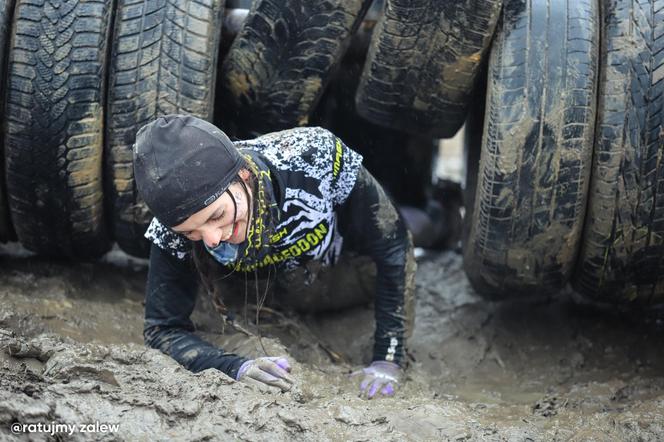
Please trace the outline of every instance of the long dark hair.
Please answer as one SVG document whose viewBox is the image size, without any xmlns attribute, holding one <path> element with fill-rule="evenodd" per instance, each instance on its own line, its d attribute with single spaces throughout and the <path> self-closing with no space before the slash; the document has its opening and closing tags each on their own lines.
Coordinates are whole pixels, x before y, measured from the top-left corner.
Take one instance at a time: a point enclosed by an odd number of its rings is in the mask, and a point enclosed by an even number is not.
<svg viewBox="0 0 664 442">
<path fill-rule="evenodd" d="M 236 271 L 246 271 L 258 258 L 263 247 L 267 247 L 271 235 L 274 230 L 275 220 L 268 209 L 273 197 L 266 188 L 265 180 L 269 178 L 269 172 L 261 170 L 249 155 L 245 155 L 243 168 L 249 172 L 248 186 L 251 190 L 251 195 L 245 182 L 238 176 L 230 185 L 237 183 L 242 186 L 248 206 L 250 217 L 245 229 L 245 242 L 240 247 L 241 255 L 233 266 L 221 266 L 207 251 L 202 241 L 193 242 L 193 260 L 204 289 L 209 296 L 216 311 L 221 315 L 225 317 L 228 312 L 222 296 L 220 282 Z M 232 193 L 228 192 L 235 206 L 235 218 L 237 210 L 237 205 Z M 257 270 L 254 270 L 256 281 L 257 277 Z M 245 291 L 245 304 L 248 295 Z M 257 300 L 257 305 L 261 303 Z"/>
</svg>

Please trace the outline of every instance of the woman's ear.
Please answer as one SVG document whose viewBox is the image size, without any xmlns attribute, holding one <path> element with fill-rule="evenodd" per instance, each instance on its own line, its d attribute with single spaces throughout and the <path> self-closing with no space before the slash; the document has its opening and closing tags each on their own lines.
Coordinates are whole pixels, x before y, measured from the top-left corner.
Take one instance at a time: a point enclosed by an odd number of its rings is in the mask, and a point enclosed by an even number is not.
<svg viewBox="0 0 664 442">
<path fill-rule="evenodd" d="M 251 174 L 248 169 L 243 168 L 239 170 L 238 174 L 240 177 L 245 183 L 249 183 L 249 181 Z"/>
</svg>

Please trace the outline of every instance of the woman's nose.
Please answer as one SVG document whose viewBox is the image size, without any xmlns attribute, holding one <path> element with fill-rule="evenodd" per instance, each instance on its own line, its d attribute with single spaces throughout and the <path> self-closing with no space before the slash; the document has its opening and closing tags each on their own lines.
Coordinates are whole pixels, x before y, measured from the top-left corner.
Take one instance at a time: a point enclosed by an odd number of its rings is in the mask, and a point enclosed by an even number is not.
<svg viewBox="0 0 664 442">
<path fill-rule="evenodd" d="M 202 239 L 207 246 L 211 248 L 217 247 L 221 241 L 222 233 L 221 229 L 217 228 L 211 228 L 205 230 L 201 232 L 202 236 Z"/>
</svg>

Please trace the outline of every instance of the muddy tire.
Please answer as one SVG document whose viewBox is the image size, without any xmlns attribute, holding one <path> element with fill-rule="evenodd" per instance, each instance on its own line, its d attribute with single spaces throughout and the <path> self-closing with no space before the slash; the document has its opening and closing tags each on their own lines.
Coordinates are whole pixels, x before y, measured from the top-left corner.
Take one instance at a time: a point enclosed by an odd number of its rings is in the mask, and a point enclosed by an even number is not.
<svg viewBox="0 0 664 442">
<path fill-rule="evenodd" d="M 490 44 L 501 9 L 502 0 L 475 0 L 453 1 L 425 0 L 388 0 L 385 13 L 378 22 L 374 34 L 356 98 L 358 113 L 371 121 L 390 128 L 396 128 L 420 135 L 425 134 L 435 137 L 444 138 L 453 136 L 463 124 L 466 115 L 471 93 L 483 59 Z"/>
<path fill-rule="evenodd" d="M 0 242 L 4 242 L 15 239 L 15 233 L 11 224 L 5 184 L 4 155 L 0 155 Z M 7 39 L 8 41 L 13 12 L 14 0 L 2 0 L 0 3 L 0 78 L 6 78 L 5 66 Z M 4 97 L 5 82 L 0 82 L 0 97 Z"/>
<path fill-rule="evenodd" d="M 236 38 L 222 67 L 222 119 L 220 123 L 223 128 L 240 137 L 307 124 L 312 110 L 319 100 L 335 66 L 339 63 L 353 33 L 359 25 L 371 1 L 367 0 L 329 0 L 324 2 L 299 0 L 257 0 L 253 4 L 244 26 Z"/>
<path fill-rule="evenodd" d="M 132 159 L 132 148 L 136 133 L 141 126 L 161 115 L 176 113 L 188 113 L 212 122 L 218 57 L 223 9 L 223 0 L 215 0 L 208 2 L 157 0 L 118 0 L 109 79 L 109 102 L 106 128 L 107 136 L 105 185 L 108 205 L 112 213 L 112 228 L 116 241 L 124 251 L 134 256 L 145 257 L 149 254 L 149 244 L 143 235 L 152 216 L 139 195 L 134 182 Z"/>
<path fill-rule="evenodd" d="M 107 49 L 112 11 L 109 3 L 104 1 L 18 0 L 10 45 L 8 74 L 9 80 L 5 113 L 6 123 L 5 153 L 9 207 L 18 238 L 25 247 L 40 254 L 81 259 L 98 257 L 108 249 L 110 244 L 105 228 L 102 189 L 102 172 L 103 126 Z"/>
<path fill-rule="evenodd" d="M 485 62 L 481 68 L 478 78 L 478 84 L 471 96 L 468 114 L 463 129 L 463 139 L 464 171 L 465 175 L 462 187 L 463 193 L 464 221 L 462 227 L 462 244 L 467 243 L 470 232 L 471 224 L 468 220 L 472 220 L 476 193 L 479 167 L 481 155 L 486 105 L 487 77 L 488 63 Z"/>
<path fill-rule="evenodd" d="M 578 269 L 574 279 L 574 288 L 589 299 L 605 303 L 661 304 L 664 300 L 664 0 L 632 2 L 621 0 L 605 0 L 603 4 L 604 22 L 597 128 L 592 182 L 589 194 L 590 201 Z"/>
<path fill-rule="evenodd" d="M 598 64 L 599 32 L 598 8 L 593 0 L 575 2 L 540 0 L 510 0 L 505 2 L 501 21 L 490 55 L 484 133 L 470 233 L 464 252 L 464 266 L 472 285 L 480 293 L 493 298 L 558 291 L 568 280 L 574 264 L 583 224 L 591 162 Z"/>
</svg>

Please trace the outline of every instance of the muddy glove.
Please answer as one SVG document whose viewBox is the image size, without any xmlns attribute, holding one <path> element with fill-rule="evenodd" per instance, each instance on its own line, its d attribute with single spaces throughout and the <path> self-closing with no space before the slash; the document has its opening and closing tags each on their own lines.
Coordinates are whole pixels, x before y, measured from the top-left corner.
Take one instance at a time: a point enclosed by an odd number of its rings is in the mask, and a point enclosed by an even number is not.
<svg viewBox="0 0 664 442">
<path fill-rule="evenodd" d="M 236 380 L 251 383 L 260 383 L 279 388 L 283 391 L 289 391 L 294 381 L 289 374 L 291 368 L 286 358 L 282 357 L 262 357 L 256 359 L 248 360 L 241 365 L 236 376 Z"/>
<path fill-rule="evenodd" d="M 360 395 L 370 399 L 378 393 L 385 396 L 393 396 L 401 375 L 401 368 L 397 364 L 387 361 L 373 361 L 370 366 L 358 371 L 354 372 L 351 376 L 363 374 L 363 378 L 360 384 Z"/>
</svg>

